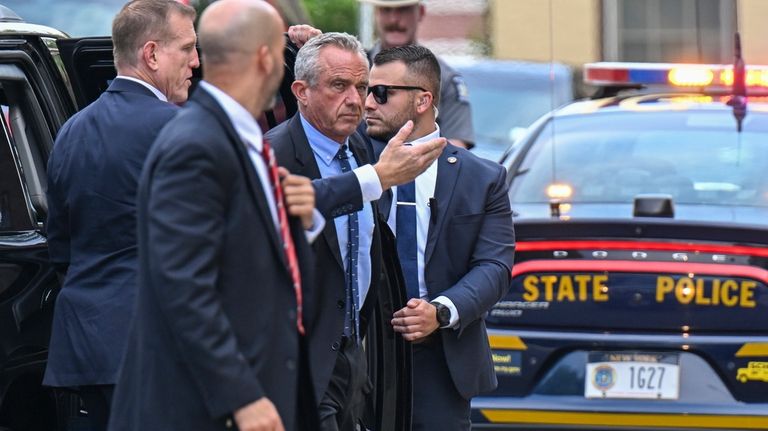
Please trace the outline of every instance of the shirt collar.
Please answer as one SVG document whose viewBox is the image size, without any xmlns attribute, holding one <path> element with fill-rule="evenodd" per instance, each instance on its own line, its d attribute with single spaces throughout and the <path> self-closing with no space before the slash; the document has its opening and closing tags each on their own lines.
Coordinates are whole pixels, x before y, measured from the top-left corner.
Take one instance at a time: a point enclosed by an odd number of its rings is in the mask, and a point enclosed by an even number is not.
<svg viewBox="0 0 768 431">
<path fill-rule="evenodd" d="M 324 135 L 308 122 L 302 114 L 300 114 L 300 119 L 311 148 L 316 155 L 329 167 L 340 150 L 340 144 Z M 344 143 L 348 145 L 349 140 L 347 138 Z"/>
<path fill-rule="evenodd" d="M 165 102 L 169 102 L 168 101 L 167 97 L 159 90 L 155 87 L 143 80 L 130 76 L 118 75 L 115 79 L 123 79 L 138 83 L 142 85 L 148 89 L 159 99 Z"/>
<path fill-rule="evenodd" d="M 263 135 L 262 131 L 254 117 L 241 105 L 234 99 L 226 93 L 206 81 L 203 80 L 198 83 L 206 91 L 220 104 L 225 113 L 232 123 L 239 136 L 244 140 L 252 144 L 257 151 L 261 152 L 263 145 Z"/>
<path fill-rule="evenodd" d="M 416 145 L 423 143 L 436 138 L 440 137 L 440 130 L 439 125 L 435 124 L 436 130 L 429 134 L 414 140 L 410 142 L 407 142 L 407 144 Z"/>
</svg>

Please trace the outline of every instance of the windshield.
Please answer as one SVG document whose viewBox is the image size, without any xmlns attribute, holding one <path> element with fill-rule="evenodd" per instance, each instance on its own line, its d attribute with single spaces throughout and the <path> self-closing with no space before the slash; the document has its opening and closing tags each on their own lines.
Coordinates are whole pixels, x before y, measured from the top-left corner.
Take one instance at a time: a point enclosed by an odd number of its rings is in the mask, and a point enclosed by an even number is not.
<svg viewBox="0 0 768 431">
<path fill-rule="evenodd" d="M 734 205 L 768 207 L 768 182 L 764 179 L 768 168 L 768 119 L 765 115 L 751 114 L 747 116 L 743 133 L 739 136 L 731 112 L 665 112 L 650 113 L 621 113 L 587 116 L 562 117 L 548 123 L 538 136 L 525 157 L 510 190 L 511 201 L 517 203 L 548 203 L 547 187 L 553 183 L 566 184 L 572 188 L 572 196 L 566 200 L 575 203 L 632 203 L 635 195 L 651 193 L 670 194 L 676 204 Z M 557 148 L 553 155 L 553 142 Z"/>
<path fill-rule="evenodd" d="M 113 18 L 126 2 L 125 0 L 5 0 L 1 3 L 14 11 L 25 21 L 29 23 L 45 25 L 64 32 L 73 37 L 96 36 L 111 36 L 111 26 Z"/>
</svg>

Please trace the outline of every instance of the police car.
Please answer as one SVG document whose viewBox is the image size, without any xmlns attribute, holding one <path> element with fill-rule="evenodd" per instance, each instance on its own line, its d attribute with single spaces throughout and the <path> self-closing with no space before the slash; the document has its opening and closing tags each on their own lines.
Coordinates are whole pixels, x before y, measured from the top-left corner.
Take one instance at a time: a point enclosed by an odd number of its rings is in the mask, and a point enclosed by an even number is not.
<svg viewBox="0 0 768 431">
<path fill-rule="evenodd" d="M 675 429 L 768 430 L 768 179 L 768 68 L 720 66 L 597 63 L 585 66 L 585 80 L 609 88 L 637 88 L 609 97 L 570 104 L 547 115 L 531 126 L 506 159 L 518 243 L 511 291 L 489 313 L 487 321 L 499 385 L 497 391 L 473 400 L 473 424 L 476 429 Z"/>
</svg>

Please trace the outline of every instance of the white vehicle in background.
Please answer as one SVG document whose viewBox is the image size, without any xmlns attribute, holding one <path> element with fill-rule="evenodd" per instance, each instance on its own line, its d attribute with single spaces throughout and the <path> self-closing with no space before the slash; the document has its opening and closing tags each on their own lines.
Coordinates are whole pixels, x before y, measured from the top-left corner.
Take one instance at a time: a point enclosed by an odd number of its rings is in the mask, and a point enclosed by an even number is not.
<svg viewBox="0 0 768 431">
<path fill-rule="evenodd" d="M 468 89 L 476 138 L 476 146 L 472 151 L 481 157 L 499 162 L 503 154 L 522 133 L 539 117 L 573 100 L 574 96 L 573 83 L 573 73 L 569 67 L 558 63 L 539 63 L 449 56 L 442 58 L 461 74 Z"/>
</svg>

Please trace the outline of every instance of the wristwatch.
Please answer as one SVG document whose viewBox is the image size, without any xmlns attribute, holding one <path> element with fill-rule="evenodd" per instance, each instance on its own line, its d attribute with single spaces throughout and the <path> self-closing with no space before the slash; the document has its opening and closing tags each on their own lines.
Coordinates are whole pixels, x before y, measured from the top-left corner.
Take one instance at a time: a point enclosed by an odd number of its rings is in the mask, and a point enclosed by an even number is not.
<svg viewBox="0 0 768 431">
<path fill-rule="evenodd" d="M 445 327 L 449 326 L 451 318 L 451 310 L 445 305 L 436 301 L 434 301 L 429 303 L 436 307 L 436 315 L 437 321 L 440 327 Z"/>
</svg>

